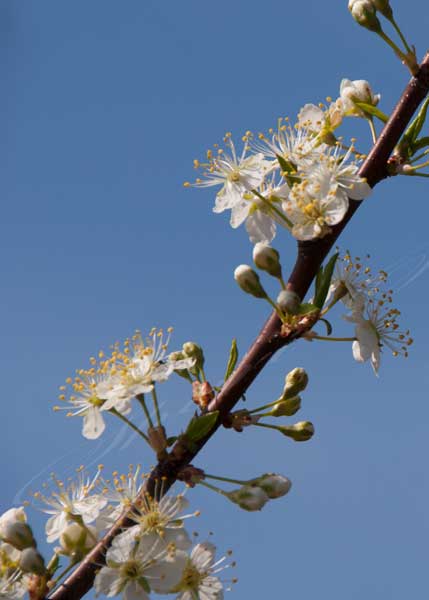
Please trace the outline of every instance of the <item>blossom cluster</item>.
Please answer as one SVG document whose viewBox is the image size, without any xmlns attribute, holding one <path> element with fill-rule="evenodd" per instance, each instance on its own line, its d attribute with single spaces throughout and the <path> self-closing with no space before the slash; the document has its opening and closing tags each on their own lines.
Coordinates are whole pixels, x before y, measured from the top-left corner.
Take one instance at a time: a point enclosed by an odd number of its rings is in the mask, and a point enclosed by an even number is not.
<svg viewBox="0 0 429 600">
<path fill-rule="evenodd" d="M 80 369 L 74 378 L 68 378 L 65 385 L 60 387 L 60 400 L 66 403 L 63 407 L 56 406 L 55 410 L 66 409 L 68 416 L 79 416 L 83 418 L 82 435 L 88 439 L 97 439 L 105 429 L 104 414 L 108 411 L 124 416 L 132 411 L 132 399 L 146 393 L 153 392 L 156 383 L 165 382 L 174 371 L 192 368 L 195 358 L 182 356 L 178 360 L 175 353 L 167 354 L 171 331 L 169 327 L 166 337 L 162 330 L 152 329 L 146 340 L 138 330 L 130 339 L 125 340 L 122 347 L 118 344 L 114 345 L 108 357 L 101 351 L 98 358 L 92 357 L 90 361 L 91 365 L 89 369 Z M 67 397 L 66 390 L 71 387 L 71 392 Z"/>
<path fill-rule="evenodd" d="M 288 228 L 297 240 L 309 240 L 323 237 L 331 231 L 331 227 L 341 222 L 348 211 L 349 199 L 362 200 L 370 194 L 371 189 L 366 180 L 359 175 L 361 157 L 352 146 L 344 147 L 333 133 L 347 116 L 368 118 L 366 114 L 358 104 L 376 106 L 381 96 L 373 94 L 368 82 L 361 80 L 352 81 L 345 79 L 341 82 L 340 97 L 334 102 L 329 99 L 329 105 L 306 104 L 299 113 L 297 123 L 292 126 L 287 119 L 279 119 L 276 130 L 271 129 L 267 135 L 261 133 L 256 137 L 249 131 L 244 135 L 242 152 L 238 154 L 230 132 L 224 136 L 225 149 L 217 146 L 207 152 L 207 162 L 194 161 L 194 168 L 202 170 L 202 176 L 193 184 L 198 187 L 221 186 L 216 196 L 214 213 L 231 210 L 230 224 L 235 229 L 245 222 L 251 243 L 270 242 L 275 238 L 277 224 Z"/>
</svg>

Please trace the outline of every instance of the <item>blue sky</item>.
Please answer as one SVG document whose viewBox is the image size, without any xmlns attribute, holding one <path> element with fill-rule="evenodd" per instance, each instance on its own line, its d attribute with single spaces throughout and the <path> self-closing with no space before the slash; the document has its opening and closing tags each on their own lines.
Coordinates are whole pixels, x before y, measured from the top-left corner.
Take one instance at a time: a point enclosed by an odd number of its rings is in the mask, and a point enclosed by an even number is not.
<svg viewBox="0 0 429 600">
<path fill-rule="evenodd" d="M 337 95 L 341 78 L 368 79 L 382 96 L 380 107 L 388 113 L 409 77 L 386 46 L 351 20 L 345 2 L 252 2 L 220 0 L 214 4 L 195 2 L 113 1 L 3 0 L 0 6 L 0 70 L 2 74 L 0 192 L 3 199 L 0 238 L 2 360 L 1 453 L 3 479 L 0 510 L 21 502 L 54 471 L 63 477 L 83 463 L 93 470 L 100 461 L 109 469 L 126 470 L 129 463 L 152 464 L 150 453 L 113 422 L 101 440 L 91 443 L 80 436 L 80 423 L 53 412 L 58 386 L 97 351 L 139 329 L 174 326 L 172 350 L 191 338 L 205 346 L 208 377 L 216 383 L 223 374 L 231 338 L 236 337 L 243 354 L 268 314 L 266 305 L 239 292 L 231 276 L 236 265 L 250 260 L 251 248 L 244 230 L 231 230 L 226 215 L 212 215 L 213 191 L 185 190 L 181 183 L 193 177 L 192 162 L 227 131 L 266 130 L 282 115 L 295 116 L 301 105 Z M 246 478 L 271 470 L 286 474 L 294 481 L 289 497 L 268 504 L 260 514 L 247 514 L 202 489 L 188 495 L 202 515 L 194 526 L 202 536 L 211 529 L 221 550 L 234 549 L 239 580 L 230 598 L 284 597 L 346 599 L 385 597 L 394 600 L 421 595 L 427 588 L 428 539 L 427 404 L 429 379 L 427 305 L 429 270 L 427 181 L 403 178 L 383 182 L 359 211 L 340 242 L 354 254 L 370 253 L 373 267 L 389 269 L 404 323 L 416 339 L 409 360 L 384 356 L 378 380 L 368 366 L 354 363 L 349 345 L 316 346 L 302 341 L 278 354 L 248 393 L 249 406 L 276 398 L 286 372 L 296 366 L 305 366 L 311 377 L 299 417 L 314 421 L 317 433 L 311 442 L 301 445 L 259 429 L 239 435 L 222 430 L 202 453 L 197 464 L 216 474 Z M 424 0 L 398 4 L 397 17 L 421 57 L 427 43 L 428 8 Z M 180 381 L 166 384 L 161 397 L 171 434 L 183 425 L 189 412 L 188 387 Z M 294 241 L 283 231 L 276 240 L 286 272 L 294 261 Z M 350 128 L 365 148 L 369 138 L 365 127 Z M 34 526 L 41 532 L 45 520 L 34 511 Z"/>
</svg>

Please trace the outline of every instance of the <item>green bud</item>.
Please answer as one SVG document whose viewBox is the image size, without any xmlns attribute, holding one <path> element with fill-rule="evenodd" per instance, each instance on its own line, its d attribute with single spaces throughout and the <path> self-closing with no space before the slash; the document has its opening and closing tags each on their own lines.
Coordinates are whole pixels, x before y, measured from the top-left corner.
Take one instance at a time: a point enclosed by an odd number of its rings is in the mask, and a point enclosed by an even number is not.
<svg viewBox="0 0 429 600">
<path fill-rule="evenodd" d="M 307 441 L 313 436 L 314 432 L 314 427 L 312 423 L 307 421 L 302 421 L 293 425 L 287 426 L 277 427 L 281 433 L 297 442 L 302 442 Z"/>
<path fill-rule="evenodd" d="M 246 485 L 231 492 L 225 492 L 226 496 L 233 502 L 245 510 L 252 511 L 261 510 L 266 503 L 268 502 L 269 498 L 265 491 L 261 488 L 257 486 L 250 486 Z"/>
<path fill-rule="evenodd" d="M 38 575 L 44 575 L 46 571 L 45 563 L 43 558 L 36 548 L 30 547 L 23 550 L 20 556 L 19 562 L 19 566 L 24 572 L 28 573 L 32 573 Z"/>
<path fill-rule="evenodd" d="M 36 545 L 31 528 L 27 523 L 20 521 L 6 523 L 4 527 L 2 533 L 3 540 L 11 545 L 18 550 L 23 550 L 32 547 L 36 547 Z"/>
<path fill-rule="evenodd" d="M 282 271 L 278 251 L 267 244 L 260 242 L 255 245 L 253 251 L 253 260 L 257 268 L 267 272 L 272 276 L 278 278 L 282 277 Z"/>
<path fill-rule="evenodd" d="M 285 381 L 285 387 L 282 396 L 282 400 L 293 398 L 306 389 L 309 379 L 306 371 L 302 368 L 296 368 L 287 374 Z"/>
<path fill-rule="evenodd" d="M 185 342 L 182 347 L 183 354 L 188 358 L 195 358 L 195 364 L 191 371 L 195 370 L 199 370 L 203 368 L 204 362 L 205 362 L 204 355 L 202 348 L 197 344 L 193 342 Z"/>
<path fill-rule="evenodd" d="M 382 31 L 380 22 L 376 15 L 376 9 L 372 1 L 373 0 L 349 0 L 349 4 L 348 7 L 355 21 L 360 25 L 370 30 L 378 33 Z"/>
<path fill-rule="evenodd" d="M 267 495 L 271 499 L 279 498 L 285 495 L 290 491 L 292 483 L 287 477 L 278 474 L 272 473 L 268 473 L 263 475 L 259 478 L 255 480 L 255 484 L 261 488 Z"/>
<path fill-rule="evenodd" d="M 293 314 L 297 314 L 301 303 L 301 299 L 295 292 L 288 290 L 282 290 L 279 294 L 276 302 L 280 309 L 285 313 Z"/>
<path fill-rule="evenodd" d="M 393 11 L 390 5 L 390 1 L 388 0 L 371 0 L 371 1 L 374 6 L 382 15 L 388 19 L 391 19 L 393 16 Z"/>
<path fill-rule="evenodd" d="M 296 396 L 285 400 L 281 399 L 274 406 L 270 411 L 270 415 L 274 417 L 291 416 L 295 414 L 301 407 L 301 396 Z"/>
<path fill-rule="evenodd" d="M 260 282 L 259 276 L 257 274 L 250 266 L 246 265 L 239 265 L 234 272 L 234 277 L 236 281 L 240 287 L 243 291 L 254 296 L 258 298 L 266 298 L 267 296 L 265 291 Z"/>
<path fill-rule="evenodd" d="M 60 542 L 62 553 L 73 558 L 82 558 L 97 544 L 97 533 L 95 527 L 91 526 L 83 527 L 77 523 L 70 523 L 63 532 L 60 537 Z"/>
</svg>

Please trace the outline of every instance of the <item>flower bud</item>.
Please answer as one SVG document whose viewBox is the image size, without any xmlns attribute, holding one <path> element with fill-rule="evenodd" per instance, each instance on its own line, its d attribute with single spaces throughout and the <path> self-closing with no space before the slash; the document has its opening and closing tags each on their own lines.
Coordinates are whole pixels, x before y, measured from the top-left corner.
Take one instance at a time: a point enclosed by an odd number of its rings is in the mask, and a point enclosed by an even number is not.
<svg viewBox="0 0 429 600">
<path fill-rule="evenodd" d="M 277 298 L 276 302 L 280 309 L 285 313 L 293 314 L 297 314 L 299 307 L 301 303 L 300 297 L 294 292 L 289 290 L 281 290 Z"/>
<path fill-rule="evenodd" d="M 371 0 L 349 0 L 349 4 L 348 7 L 355 21 L 360 25 L 374 32 L 381 32 L 382 30 L 380 22 L 376 15 L 376 8 Z"/>
<path fill-rule="evenodd" d="M 24 572 L 28 573 L 32 573 L 38 575 L 44 575 L 46 571 L 45 563 L 43 558 L 36 548 L 30 547 L 23 550 L 20 556 L 19 562 L 19 566 Z"/>
<path fill-rule="evenodd" d="M 390 20 L 393 16 L 393 12 L 389 0 L 371 0 L 372 3 L 376 9 L 378 11 L 385 17 Z"/>
<path fill-rule="evenodd" d="M 30 547 L 35 547 L 36 545 L 31 528 L 27 523 L 21 521 L 7 522 L 3 529 L 2 539 L 20 551 Z"/>
<path fill-rule="evenodd" d="M 278 278 L 282 277 L 282 271 L 278 251 L 267 244 L 259 241 L 254 247 L 253 252 L 253 260 L 257 268 L 258 268 L 267 272 L 272 276 Z"/>
<path fill-rule="evenodd" d="M 25 511 L 23 507 L 18 508 L 11 508 L 1 515 L 0 520 L 0 538 L 4 538 L 4 529 L 7 524 L 11 524 L 18 521 L 21 522 L 26 522 L 27 518 L 26 517 Z"/>
<path fill-rule="evenodd" d="M 268 502 L 269 498 L 265 491 L 259 487 L 255 486 L 247 486 L 247 485 L 234 491 L 226 493 L 230 500 L 238 505 L 245 510 L 252 511 L 261 510 L 266 503 Z"/>
<path fill-rule="evenodd" d="M 369 84 L 366 80 L 357 80 L 351 81 L 347 79 L 342 79 L 340 87 L 340 95 L 343 105 L 345 113 L 350 116 L 363 117 L 365 116 L 365 112 L 356 106 L 354 102 L 362 102 L 376 107 L 381 97 L 379 94 L 375 95 L 372 90 Z"/>
<path fill-rule="evenodd" d="M 195 364 L 193 368 L 196 368 L 198 370 L 203 368 L 204 363 L 205 359 L 204 358 L 204 354 L 202 348 L 197 344 L 193 342 L 187 342 L 183 344 L 182 349 L 183 353 L 186 357 L 195 359 Z"/>
<path fill-rule="evenodd" d="M 274 405 L 270 412 L 270 416 L 276 417 L 287 416 L 291 416 L 295 414 L 301 407 L 301 396 L 295 396 L 284 400 L 280 399 L 279 402 Z"/>
<path fill-rule="evenodd" d="M 287 426 L 283 426 L 278 428 L 285 436 L 289 437 L 295 441 L 300 442 L 308 441 L 312 437 L 314 433 L 314 427 L 312 423 L 307 421 L 302 421 L 293 425 Z"/>
<path fill-rule="evenodd" d="M 290 491 L 292 483 L 287 477 L 277 474 L 269 473 L 262 476 L 257 480 L 257 484 L 267 495 L 271 499 L 279 498 L 285 495 Z"/>
<path fill-rule="evenodd" d="M 215 397 L 215 393 L 212 387 L 209 382 L 205 381 L 201 383 L 195 380 L 192 384 L 192 396 L 194 403 L 198 405 L 201 409 L 205 409 L 208 405 L 211 400 Z"/>
<path fill-rule="evenodd" d="M 293 398 L 306 389 L 309 379 L 306 371 L 302 368 L 296 368 L 287 374 L 285 381 L 285 387 L 282 396 L 282 400 Z"/>
<path fill-rule="evenodd" d="M 254 296 L 258 298 L 266 298 L 267 296 L 265 291 L 260 282 L 259 276 L 257 274 L 250 266 L 246 265 L 239 265 L 234 272 L 234 277 L 236 281 L 240 287 L 243 291 Z"/>
<path fill-rule="evenodd" d="M 97 543 L 97 532 L 95 526 L 86 526 L 86 528 L 75 522 L 71 522 L 66 528 L 60 536 L 60 542 L 62 553 L 68 556 L 72 556 L 79 559 L 86 555 Z"/>
</svg>

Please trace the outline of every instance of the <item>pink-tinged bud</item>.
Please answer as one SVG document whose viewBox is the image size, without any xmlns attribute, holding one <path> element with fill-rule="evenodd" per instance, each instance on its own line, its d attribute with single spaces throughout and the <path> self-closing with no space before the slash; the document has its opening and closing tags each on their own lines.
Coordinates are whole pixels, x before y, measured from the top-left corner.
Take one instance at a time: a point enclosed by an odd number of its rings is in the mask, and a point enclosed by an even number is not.
<svg viewBox="0 0 429 600">
<path fill-rule="evenodd" d="M 215 398 L 215 393 L 209 382 L 206 381 L 201 383 L 195 380 L 192 385 L 192 389 L 193 393 L 192 396 L 194 402 L 202 409 L 206 409 L 211 400 Z"/>
<path fill-rule="evenodd" d="M 253 253 L 253 260 L 256 266 L 256 267 L 269 273 L 272 277 L 281 278 L 282 272 L 278 251 L 265 243 L 259 242 L 254 246 Z"/>
<path fill-rule="evenodd" d="M 266 503 L 268 502 L 269 498 L 265 491 L 259 487 L 249 486 L 243 486 L 243 487 L 226 494 L 230 500 L 245 510 L 250 511 L 254 511 L 261 510 Z"/>
</svg>

